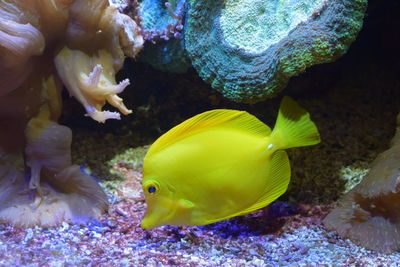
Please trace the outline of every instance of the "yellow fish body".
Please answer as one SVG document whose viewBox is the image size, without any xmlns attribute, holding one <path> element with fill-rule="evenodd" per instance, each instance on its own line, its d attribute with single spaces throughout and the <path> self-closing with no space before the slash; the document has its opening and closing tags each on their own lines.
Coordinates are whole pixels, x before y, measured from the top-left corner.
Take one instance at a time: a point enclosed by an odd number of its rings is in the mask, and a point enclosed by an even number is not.
<svg viewBox="0 0 400 267">
<path fill-rule="evenodd" d="M 286 153 L 283 149 L 316 144 L 321 141 L 316 125 L 309 119 L 309 114 L 292 99 L 284 97 L 282 101 L 274 131 L 251 114 L 243 111 L 220 109 L 208 111 L 197 115 L 176 126 L 160 137 L 150 148 L 144 159 L 144 167 L 142 184 L 146 199 L 147 208 L 145 216 L 142 221 L 142 227 L 148 229 L 167 224 L 174 225 L 203 225 L 245 214 L 266 206 L 286 191 L 290 178 L 290 164 Z"/>
</svg>

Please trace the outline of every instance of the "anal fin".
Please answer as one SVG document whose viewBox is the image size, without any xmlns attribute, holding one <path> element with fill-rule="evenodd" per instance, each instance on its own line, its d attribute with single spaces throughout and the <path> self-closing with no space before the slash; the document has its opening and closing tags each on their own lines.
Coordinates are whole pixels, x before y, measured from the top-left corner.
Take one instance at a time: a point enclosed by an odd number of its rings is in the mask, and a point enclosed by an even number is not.
<svg viewBox="0 0 400 267">
<path fill-rule="evenodd" d="M 267 185 L 263 194 L 260 199 L 258 199 L 256 203 L 250 207 L 242 211 L 238 214 L 233 216 L 243 215 L 264 207 L 268 205 L 275 200 L 280 196 L 286 192 L 290 179 L 291 172 L 290 171 L 290 163 L 286 152 L 282 150 L 279 150 L 274 153 L 270 163 L 271 165 L 269 174 L 267 179 L 268 179 Z"/>
<path fill-rule="evenodd" d="M 246 214 L 262 208 L 268 205 L 275 200 L 284 193 L 287 189 L 290 179 L 291 172 L 290 171 L 290 163 L 286 152 L 282 150 L 277 150 L 273 155 L 270 163 L 270 168 L 267 179 L 267 184 L 263 193 L 259 199 L 252 205 L 248 208 L 244 210 L 238 212 L 224 217 L 207 221 L 207 224 Z M 260 177 L 261 179 L 264 177 Z"/>
</svg>

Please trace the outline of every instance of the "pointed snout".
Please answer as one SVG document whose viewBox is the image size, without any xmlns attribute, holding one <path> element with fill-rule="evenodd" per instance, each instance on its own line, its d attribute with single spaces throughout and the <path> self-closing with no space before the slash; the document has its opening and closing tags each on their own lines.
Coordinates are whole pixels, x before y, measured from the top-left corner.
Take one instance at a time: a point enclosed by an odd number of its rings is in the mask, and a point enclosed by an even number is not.
<svg viewBox="0 0 400 267">
<path fill-rule="evenodd" d="M 162 215 L 164 214 L 158 213 L 149 213 L 151 214 L 146 213 L 141 223 L 141 227 L 145 229 L 153 229 L 153 228 L 167 224 L 169 223 L 164 219 L 167 217 Z"/>
<path fill-rule="evenodd" d="M 142 228 L 148 230 L 156 227 L 156 224 L 150 220 L 148 216 L 146 216 L 142 219 L 141 226 Z"/>
</svg>

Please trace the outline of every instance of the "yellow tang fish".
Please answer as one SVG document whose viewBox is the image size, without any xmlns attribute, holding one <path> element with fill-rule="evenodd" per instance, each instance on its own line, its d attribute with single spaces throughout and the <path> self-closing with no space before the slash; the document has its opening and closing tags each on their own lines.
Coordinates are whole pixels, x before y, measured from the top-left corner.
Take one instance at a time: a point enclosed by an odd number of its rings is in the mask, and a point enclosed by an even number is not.
<svg viewBox="0 0 400 267">
<path fill-rule="evenodd" d="M 276 123 L 273 131 L 265 124 L 252 115 L 244 111 L 221 109 L 212 110 L 197 115 L 176 126 L 160 137 L 150 148 L 144 159 L 144 167 L 142 184 L 146 199 L 147 209 L 141 224 L 143 228 L 148 229 L 167 224 L 172 225 L 203 225 L 245 214 L 266 206 L 276 199 L 286 191 L 290 178 L 290 166 L 287 154 L 283 149 L 317 144 L 321 141 L 317 128 L 306 111 L 289 97 L 283 97 Z"/>
</svg>

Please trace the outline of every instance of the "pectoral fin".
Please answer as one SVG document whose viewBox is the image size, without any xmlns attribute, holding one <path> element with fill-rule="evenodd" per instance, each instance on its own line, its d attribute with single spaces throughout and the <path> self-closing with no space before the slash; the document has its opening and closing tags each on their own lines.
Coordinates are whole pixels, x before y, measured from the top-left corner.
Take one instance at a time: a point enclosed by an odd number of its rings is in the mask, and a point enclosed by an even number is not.
<svg viewBox="0 0 400 267">
<path fill-rule="evenodd" d="M 191 209 L 195 206 L 194 203 L 186 199 L 180 199 L 179 202 L 179 206 L 183 209 L 188 210 L 186 209 Z"/>
</svg>

